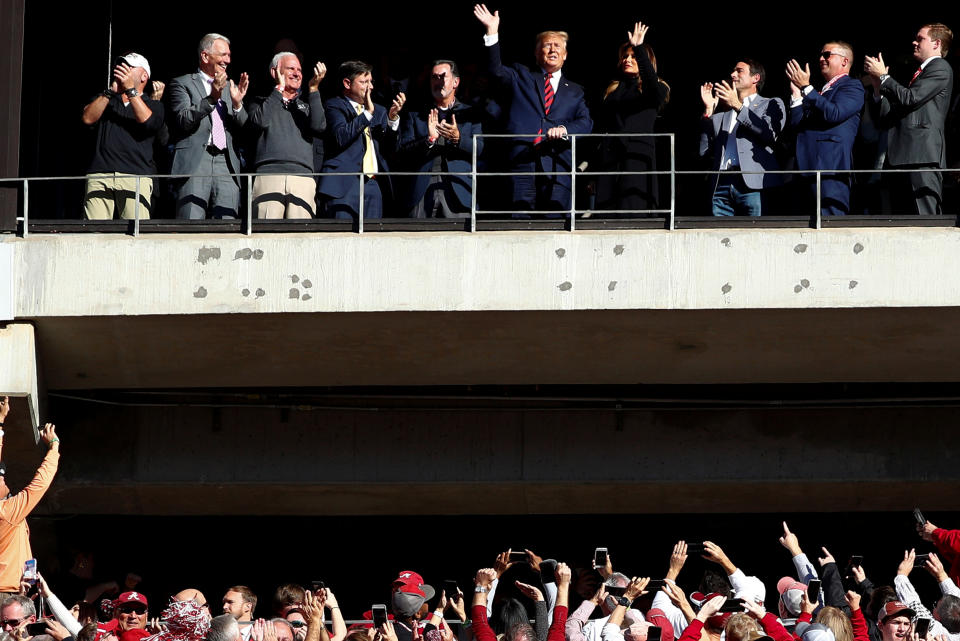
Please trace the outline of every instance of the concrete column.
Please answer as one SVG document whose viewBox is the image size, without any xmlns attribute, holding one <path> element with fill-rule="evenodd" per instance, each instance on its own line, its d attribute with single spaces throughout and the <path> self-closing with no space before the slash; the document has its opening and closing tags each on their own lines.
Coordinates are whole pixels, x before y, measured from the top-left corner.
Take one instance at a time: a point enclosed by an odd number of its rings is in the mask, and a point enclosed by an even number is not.
<svg viewBox="0 0 960 641">
<path fill-rule="evenodd" d="M 14 425 L 6 426 L 7 430 L 25 423 L 25 417 L 29 416 L 29 422 L 35 441 L 39 439 L 39 372 L 34 329 L 33 325 L 26 323 L 11 323 L 0 329 L 0 394 L 9 396 L 13 405 L 11 415 Z"/>
</svg>

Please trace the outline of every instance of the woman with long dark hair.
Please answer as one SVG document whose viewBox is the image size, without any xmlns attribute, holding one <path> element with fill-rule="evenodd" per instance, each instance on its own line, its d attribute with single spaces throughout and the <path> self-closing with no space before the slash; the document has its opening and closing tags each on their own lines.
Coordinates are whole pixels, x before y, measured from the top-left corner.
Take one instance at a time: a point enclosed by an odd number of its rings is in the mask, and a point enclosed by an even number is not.
<svg viewBox="0 0 960 641">
<path fill-rule="evenodd" d="M 620 47 L 617 79 L 607 87 L 600 111 L 600 131 L 606 133 L 653 134 L 657 116 L 669 99 L 670 87 L 658 77 L 656 57 L 650 45 L 644 42 L 649 26 L 637 21 L 632 32 L 628 32 L 628 42 Z M 658 175 L 624 175 L 615 173 L 597 177 L 596 210 L 648 210 L 658 208 Z M 656 138 L 651 136 L 605 137 L 600 142 L 599 164 L 595 172 L 656 171 Z M 625 216 L 647 216 L 656 214 L 621 214 Z"/>
</svg>

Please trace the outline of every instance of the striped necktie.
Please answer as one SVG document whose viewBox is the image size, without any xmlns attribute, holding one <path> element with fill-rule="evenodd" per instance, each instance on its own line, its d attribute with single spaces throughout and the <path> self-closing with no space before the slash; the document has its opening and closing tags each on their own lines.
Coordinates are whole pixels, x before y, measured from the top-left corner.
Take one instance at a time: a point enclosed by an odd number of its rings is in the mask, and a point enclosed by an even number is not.
<svg viewBox="0 0 960 641">
<path fill-rule="evenodd" d="M 549 115 L 554 98 L 554 93 L 551 82 L 552 77 L 552 73 L 546 73 L 544 81 L 544 110 L 545 116 Z M 540 144 L 543 140 L 543 131 L 542 127 L 538 131 L 537 136 L 534 141 L 534 145 Z"/>
</svg>

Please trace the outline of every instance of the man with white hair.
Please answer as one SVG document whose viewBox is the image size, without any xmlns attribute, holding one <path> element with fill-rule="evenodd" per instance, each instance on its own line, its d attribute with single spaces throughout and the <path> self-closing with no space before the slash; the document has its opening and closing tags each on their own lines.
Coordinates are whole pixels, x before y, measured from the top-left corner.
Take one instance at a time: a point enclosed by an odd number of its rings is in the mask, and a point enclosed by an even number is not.
<svg viewBox="0 0 960 641">
<path fill-rule="evenodd" d="M 255 171 L 259 174 L 254 181 L 252 197 L 256 218 L 312 218 L 315 214 L 316 181 L 311 175 L 314 171 L 313 139 L 326 131 L 326 119 L 319 91 L 319 84 L 327 72 L 323 62 L 316 62 L 314 74 L 309 82 L 306 101 L 302 98 L 301 89 L 303 75 L 298 57 L 290 52 L 279 52 L 272 58 L 269 71 L 276 84 L 273 91 L 261 101 L 250 104 L 248 122 L 259 134 L 256 149 Z"/>
<path fill-rule="evenodd" d="M 242 73 L 237 84 L 227 78 L 227 67 L 231 60 L 230 40 L 217 32 L 203 35 L 198 47 L 199 64 L 197 72 L 174 78 L 169 85 L 168 94 L 171 111 L 172 142 L 174 147 L 171 174 L 191 176 L 177 181 L 177 217 L 183 219 L 204 219 L 208 212 L 212 218 L 237 218 L 240 192 L 239 178 L 230 175 L 242 172 L 235 136 L 248 119 L 242 102 L 250 83 L 247 74 Z"/>
<path fill-rule="evenodd" d="M 150 65 L 145 57 L 137 53 L 129 53 L 117 59 L 110 87 L 96 96 L 83 110 L 82 123 L 96 128 L 96 145 L 93 159 L 87 173 L 84 214 L 87 219 L 112 219 L 116 210 L 123 219 L 133 219 L 139 202 L 139 218 L 150 218 L 153 179 L 136 177 L 156 173 L 153 153 L 155 137 L 163 126 L 164 112 L 162 103 L 142 95 L 150 76 Z"/>
</svg>

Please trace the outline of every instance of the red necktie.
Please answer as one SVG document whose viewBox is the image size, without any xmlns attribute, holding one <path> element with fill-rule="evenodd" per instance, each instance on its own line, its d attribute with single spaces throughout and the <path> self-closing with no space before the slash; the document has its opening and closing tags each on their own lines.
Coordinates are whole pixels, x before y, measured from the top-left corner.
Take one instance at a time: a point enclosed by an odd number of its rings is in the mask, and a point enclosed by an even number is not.
<svg viewBox="0 0 960 641">
<path fill-rule="evenodd" d="M 548 73 L 545 75 L 544 86 L 544 109 L 545 115 L 549 115 L 553 100 L 554 100 L 554 93 L 551 83 L 552 73 Z M 541 143 L 543 139 L 543 131 L 541 127 L 534 141 L 534 145 L 537 145 Z"/>
<path fill-rule="evenodd" d="M 919 67 L 913 75 L 910 82 L 907 86 L 912 85 L 912 84 L 921 73 L 922 71 L 922 67 Z"/>
</svg>

